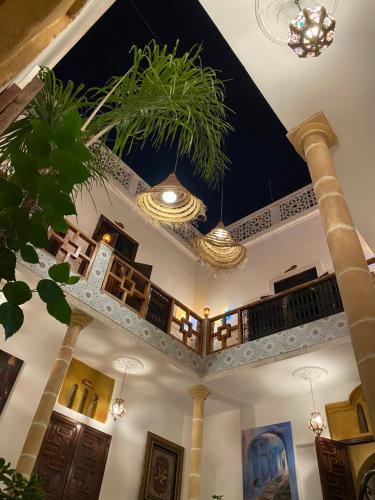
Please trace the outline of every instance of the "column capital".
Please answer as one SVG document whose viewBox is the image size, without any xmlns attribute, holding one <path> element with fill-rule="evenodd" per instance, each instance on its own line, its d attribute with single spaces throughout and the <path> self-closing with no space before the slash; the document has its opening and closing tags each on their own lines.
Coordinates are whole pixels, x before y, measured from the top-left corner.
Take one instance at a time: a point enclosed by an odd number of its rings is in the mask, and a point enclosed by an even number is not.
<svg viewBox="0 0 375 500">
<path fill-rule="evenodd" d="M 188 391 L 188 392 L 191 396 L 193 399 L 198 397 L 203 399 L 206 400 L 207 398 L 211 393 L 211 391 L 206 387 L 202 385 L 198 385 L 191 387 Z"/>
<path fill-rule="evenodd" d="M 84 328 L 88 325 L 88 324 L 92 322 L 93 319 L 88 315 L 82 311 L 78 309 L 74 308 L 72 310 L 70 326 L 80 326 L 82 330 Z"/>
<path fill-rule="evenodd" d="M 329 148 L 330 148 L 338 144 L 338 139 L 329 122 L 324 113 L 320 111 L 288 132 L 287 137 L 301 157 L 305 160 L 304 142 L 307 137 L 313 134 L 321 135 L 326 142 Z"/>
</svg>

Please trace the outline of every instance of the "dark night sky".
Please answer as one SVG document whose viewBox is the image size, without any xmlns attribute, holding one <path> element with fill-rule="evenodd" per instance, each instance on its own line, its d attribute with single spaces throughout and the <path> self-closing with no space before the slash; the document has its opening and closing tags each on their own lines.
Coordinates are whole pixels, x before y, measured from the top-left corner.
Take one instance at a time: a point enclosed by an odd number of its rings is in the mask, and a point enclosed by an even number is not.
<svg viewBox="0 0 375 500">
<path fill-rule="evenodd" d="M 309 183 L 310 179 L 305 163 L 299 158 L 285 137 L 286 131 L 246 71 L 201 5 L 198 0 L 118 0 L 63 59 L 55 69 L 57 76 L 65 81 L 70 79 L 77 83 L 83 82 L 88 87 L 102 85 L 113 75 L 124 74 L 133 61 L 130 52 L 132 45 L 143 46 L 156 36 L 161 43 L 166 43 L 172 48 L 178 38 L 182 49 L 190 49 L 196 42 L 203 45 L 202 57 L 203 63 L 221 71 L 220 77 L 226 81 L 226 103 L 235 113 L 230 116 L 230 120 L 236 131 L 226 139 L 225 151 L 231 162 L 230 169 L 226 175 L 224 185 L 224 223 L 229 224 L 266 205 L 271 202 L 271 191 L 274 201 Z M 176 155 L 166 147 L 156 152 L 147 146 L 142 150 L 136 150 L 124 159 L 135 171 L 151 185 L 158 183 L 172 171 Z M 217 223 L 220 217 L 220 192 L 208 188 L 203 182 L 193 175 L 194 168 L 187 158 L 179 161 L 178 176 L 182 183 L 208 205 L 208 222 L 198 225 L 201 231 L 206 232 Z"/>
</svg>

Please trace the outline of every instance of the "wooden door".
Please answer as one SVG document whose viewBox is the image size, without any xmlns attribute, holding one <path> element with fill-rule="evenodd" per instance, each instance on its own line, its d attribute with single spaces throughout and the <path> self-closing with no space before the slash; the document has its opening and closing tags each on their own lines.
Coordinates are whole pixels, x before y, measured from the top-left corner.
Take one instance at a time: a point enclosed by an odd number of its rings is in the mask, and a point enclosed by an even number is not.
<svg viewBox="0 0 375 500">
<path fill-rule="evenodd" d="M 110 436 L 62 415 L 53 411 L 33 473 L 41 475 L 44 479 L 43 485 L 46 493 L 45 500 L 94 500 L 98 499 L 111 438 Z"/>
<path fill-rule="evenodd" d="M 317 437 L 315 442 L 321 483 L 324 500 L 356 500 L 351 469 L 348 456 L 347 448 L 345 444 L 340 442 L 325 438 Z"/>
</svg>

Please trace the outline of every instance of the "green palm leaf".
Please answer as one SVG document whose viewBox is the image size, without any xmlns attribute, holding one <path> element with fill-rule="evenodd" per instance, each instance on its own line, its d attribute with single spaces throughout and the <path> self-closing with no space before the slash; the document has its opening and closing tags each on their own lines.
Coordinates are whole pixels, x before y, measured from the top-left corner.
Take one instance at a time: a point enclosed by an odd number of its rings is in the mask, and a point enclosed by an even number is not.
<svg viewBox="0 0 375 500">
<path fill-rule="evenodd" d="M 166 143 L 177 143 L 178 155 L 190 155 L 198 173 L 209 184 L 218 183 L 229 161 L 223 152 L 224 137 L 233 129 L 226 119 L 228 109 L 224 103 L 224 86 L 212 68 L 202 66 L 200 58 L 201 47 L 196 47 L 180 56 L 177 55 L 178 43 L 172 52 L 168 52 L 167 45 L 161 48 L 153 41 L 143 49 L 133 48 L 134 58 L 132 68 L 123 77 L 113 77 L 105 88 L 95 89 L 95 98 L 106 99 L 100 106 L 100 110 L 89 122 L 87 131 L 91 137 L 88 144 L 92 144 L 100 139 L 104 141 L 110 132 L 115 131 L 113 151 L 120 156 L 125 152 L 129 153 L 135 142 L 143 146 L 148 139 L 156 149 Z"/>
</svg>

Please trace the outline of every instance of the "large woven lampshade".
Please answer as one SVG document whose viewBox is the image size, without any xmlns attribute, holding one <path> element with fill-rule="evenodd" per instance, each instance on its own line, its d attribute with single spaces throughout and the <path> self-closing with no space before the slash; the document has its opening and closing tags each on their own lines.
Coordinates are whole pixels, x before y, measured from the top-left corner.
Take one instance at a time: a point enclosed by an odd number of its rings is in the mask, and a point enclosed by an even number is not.
<svg viewBox="0 0 375 500">
<path fill-rule="evenodd" d="M 219 224 L 206 235 L 195 239 L 193 245 L 199 256 L 204 262 L 215 268 L 225 270 L 233 269 L 241 263 L 246 258 L 246 248 L 234 240 L 225 227 L 221 220 Z"/>
<path fill-rule="evenodd" d="M 175 173 L 171 173 L 166 179 L 154 187 L 147 191 L 137 195 L 137 202 L 140 209 L 147 218 L 160 222 L 173 225 L 190 222 L 199 219 L 204 219 L 206 208 L 204 204 L 201 200 L 190 193 L 178 180 Z"/>
</svg>

